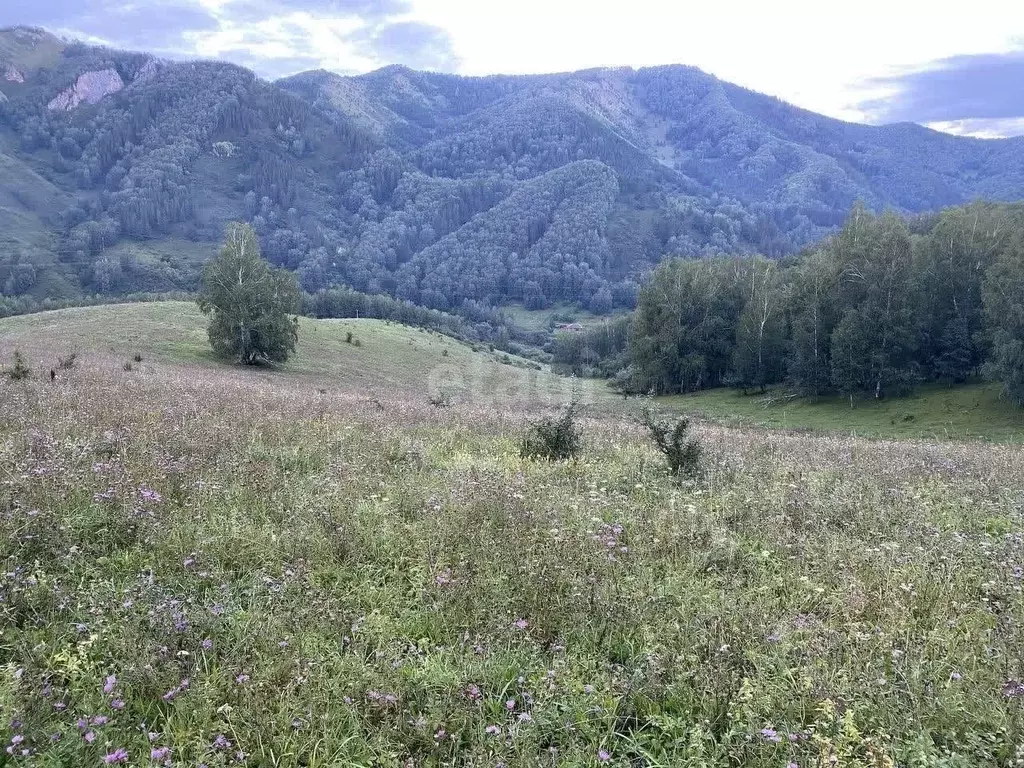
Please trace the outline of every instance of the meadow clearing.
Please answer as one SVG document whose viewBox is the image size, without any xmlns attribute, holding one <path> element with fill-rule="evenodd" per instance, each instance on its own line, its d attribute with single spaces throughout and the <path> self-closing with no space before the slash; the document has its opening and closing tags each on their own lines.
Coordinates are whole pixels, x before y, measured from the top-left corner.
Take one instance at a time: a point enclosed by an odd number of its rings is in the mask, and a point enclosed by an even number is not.
<svg viewBox="0 0 1024 768">
<path fill-rule="evenodd" d="M 237 370 L 207 358 L 201 317 L 189 305 L 159 304 L 63 311 L 0 321 L 0 362 L 21 348 L 35 372 L 31 380 L 0 382 L 0 765 L 59 766 L 745 766 L 764 768 L 1024 766 L 1023 449 L 1009 444 L 879 440 L 700 425 L 707 459 L 698 479 L 670 479 L 625 402 L 583 388 L 591 407 L 580 460 L 555 463 L 522 460 L 518 441 L 530 418 L 568 398 L 567 381 L 442 337 L 369 320 L 304 324 L 299 356 L 281 372 Z M 48 380 L 56 358 L 78 350 L 77 363 Z M 453 405 L 436 408 L 427 398 L 450 385 Z"/>
</svg>

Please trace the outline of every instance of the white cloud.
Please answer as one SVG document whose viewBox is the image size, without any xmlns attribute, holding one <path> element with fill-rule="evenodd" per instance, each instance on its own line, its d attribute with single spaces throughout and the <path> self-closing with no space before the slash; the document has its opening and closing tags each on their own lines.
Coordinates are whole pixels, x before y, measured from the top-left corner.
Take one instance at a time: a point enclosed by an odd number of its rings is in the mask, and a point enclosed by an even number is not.
<svg viewBox="0 0 1024 768">
<path fill-rule="evenodd" d="M 778 97 L 802 107 L 843 119 L 860 120 L 866 116 L 855 106 L 864 98 L 866 81 L 953 55 L 1011 51 L 1024 35 L 1024 4 L 1016 0 L 975 0 L 967 7 L 931 0 L 864 0 L 854 4 L 804 0 L 722 0 L 716 3 L 674 2 L 670 0 L 633 0 L 627 3 L 575 0 L 523 0 L 513 3 L 482 2 L 478 0 L 413 0 L 415 18 L 447 28 L 466 74 L 551 72 L 602 66 L 648 66 L 673 63 L 692 64 L 721 78 Z"/>
</svg>

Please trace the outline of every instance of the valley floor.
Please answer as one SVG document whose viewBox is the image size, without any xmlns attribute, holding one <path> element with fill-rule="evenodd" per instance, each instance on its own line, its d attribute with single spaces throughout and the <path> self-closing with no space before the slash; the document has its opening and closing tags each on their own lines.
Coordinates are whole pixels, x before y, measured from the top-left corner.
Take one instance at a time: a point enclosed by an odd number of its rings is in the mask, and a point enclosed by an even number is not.
<svg viewBox="0 0 1024 768">
<path fill-rule="evenodd" d="M 522 460 L 517 443 L 531 412 L 566 395 L 555 378 L 436 336 L 388 325 L 310 325 L 295 366 L 280 374 L 230 369 L 205 358 L 201 320 L 187 304 L 90 313 L 86 309 L 0 321 L 0 361 L 23 348 L 37 374 L 27 382 L 0 381 L 0 730 L 10 765 L 495 766 L 1005 766 L 1021 759 L 1023 678 L 1024 456 L 1019 446 L 963 442 L 891 441 L 702 425 L 708 460 L 698 481 L 673 482 L 634 423 L 611 413 L 585 420 L 585 455 L 565 464 Z M 435 408 L 423 366 L 436 361 L 481 370 L 480 395 Z M 80 352 L 76 366 L 49 382 L 49 366 L 73 347 Z M 532 383 L 496 391 L 492 382 L 519 378 Z M 346 327 L 364 342 L 345 343 Z"/>
</svg>

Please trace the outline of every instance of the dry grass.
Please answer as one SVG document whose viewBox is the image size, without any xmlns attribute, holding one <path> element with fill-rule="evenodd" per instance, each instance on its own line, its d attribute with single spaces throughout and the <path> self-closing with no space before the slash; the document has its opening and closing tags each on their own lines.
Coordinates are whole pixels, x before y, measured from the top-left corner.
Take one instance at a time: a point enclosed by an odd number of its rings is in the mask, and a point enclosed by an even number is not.
<svg viewBox="0 0 1024 768">
<path fill-rule="evenodd" d="M 673 483 L 633 422 L 606 415 L 586 420 L 584 458 L 566 463 L 530 462 L 518 456 L 529 397 L 467 398 L 446 409 L 428 404 L 426 379 L 365 370 L 356 389 L 339 382 L 321 394 L 323 374 L 241 372 L 144 348 L 141 368 L 127 373 L 120 366 L 128 350 L 91 352 L 57 381 L 0 382 L 0 705 L 12 765 L 95 765 L 125 749 L 128 764 L 295 766 L 788 766 L 1007 766 L 1022 760 L 1022 615 L 1024 458 L 1019 447 L 827 438 L 703 426 L 709 461 L 698 483 Z M 0 341 L 0 360 L 16 343 L 41 362 L 66 351 L 42 331 Z"/>
</svg>

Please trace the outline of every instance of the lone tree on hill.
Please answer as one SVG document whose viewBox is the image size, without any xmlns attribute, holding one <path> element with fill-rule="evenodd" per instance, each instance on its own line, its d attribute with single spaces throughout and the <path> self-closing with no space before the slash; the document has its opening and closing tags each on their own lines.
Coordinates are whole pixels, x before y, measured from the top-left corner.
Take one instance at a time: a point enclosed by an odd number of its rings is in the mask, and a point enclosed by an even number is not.
<svg viewBox="0 0 1024 768">
<path fill-rule="evenodd" d="M 210 344 L 217 355 L 247 365 L 283 363 L 294 350 L 298 339 L 298 313 L 301 303 L 300 289 L 292 274 L 283 269 L 274 269 L 261 255 L 256 234 L 249 224 L 232 223 L 228 229 L 225 243 L 218 256 L 208 263 L 204 270 L 198 304 L 203 313 L 212 316 L 208 330 Z"/>
</svg>

